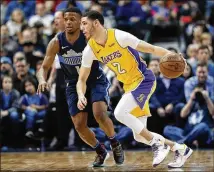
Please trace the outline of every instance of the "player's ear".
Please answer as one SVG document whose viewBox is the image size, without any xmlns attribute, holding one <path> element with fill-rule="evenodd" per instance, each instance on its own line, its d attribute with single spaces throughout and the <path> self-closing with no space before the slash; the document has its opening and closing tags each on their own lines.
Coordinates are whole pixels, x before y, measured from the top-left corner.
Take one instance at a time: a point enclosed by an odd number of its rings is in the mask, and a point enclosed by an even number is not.
<svg viewBox="0 0 214 172">
<path fill-rule="evenodd" d="M 94 21 L 95 26 L 98 26 L 99 22 L 97 19 Z"/>
</svg>

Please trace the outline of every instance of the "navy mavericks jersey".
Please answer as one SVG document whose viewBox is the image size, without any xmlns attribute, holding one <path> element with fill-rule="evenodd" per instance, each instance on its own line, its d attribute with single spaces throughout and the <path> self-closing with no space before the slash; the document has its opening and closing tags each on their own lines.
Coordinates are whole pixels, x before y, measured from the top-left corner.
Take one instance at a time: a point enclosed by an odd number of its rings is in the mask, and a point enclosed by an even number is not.
<svg viewBox="0 0 214 172">
<path fill-rule="evenodd" d="M 79 74 L 78 75 L 81 64 L 82 58 L 82 53 L 87 44 L 84 36 L 82 32 L 80 34 L 79 38 L 72 44 L 67 41 L 65 32 L 60 32 L 57 36 L 57 37 L 59 41 L 60 50 L 59 51 L 58 56 L 60 64 L 65 76 L 65 79 L 66 83 L 69 82 L 77 82 Z M 88 79 L 88 82 L 95 80 L 100 77 L 103 73 L 103 71 L 98 61 L 94 61 L 93 63 L 91 72 Z"/>
</svg>

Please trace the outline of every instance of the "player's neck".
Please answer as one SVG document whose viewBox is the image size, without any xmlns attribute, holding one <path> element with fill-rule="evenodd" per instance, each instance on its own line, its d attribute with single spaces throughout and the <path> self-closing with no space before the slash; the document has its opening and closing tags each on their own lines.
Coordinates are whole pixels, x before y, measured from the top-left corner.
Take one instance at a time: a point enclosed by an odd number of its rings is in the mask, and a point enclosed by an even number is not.
<svg viewBox="0 0 214 172">
<path fill-rule="evenodd" d="M 100 29 L 99 33 L 98 31 L 97 33 L 94 37 L 94 40 L 99 44 L 103 46 L 105 46 L 106 43 L 108 38 L 108 33 L 106 29 L 105 28 L 101 28 L 103 29 Z"/>
<path fill-rule="evenodd" d="M 74 43 L 79 37 L 80 33 L 80 30 L 79 30 L 75 31 L 75 32 L 71 34 L 66 32 L 66 38 L 70 43 Z"/>
</svg>

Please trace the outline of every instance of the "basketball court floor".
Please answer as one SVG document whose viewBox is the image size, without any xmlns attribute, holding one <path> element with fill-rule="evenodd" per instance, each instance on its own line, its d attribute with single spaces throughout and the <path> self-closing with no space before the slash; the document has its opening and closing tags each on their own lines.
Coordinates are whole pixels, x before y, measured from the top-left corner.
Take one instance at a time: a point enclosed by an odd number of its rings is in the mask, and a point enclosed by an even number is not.
<svg viewBox="0 0 214 172">
<path fill-rule="evenodd" d="M 198 171 L 202 172 L 207 171 L 214 171 L 214 150 L 195 150 L 192 155 L 183 168 L 172 169 L 168 169 L 167 166 L 168 162 L 173 159 L 173 155 L 171 152 L 168 156 L 164 161 L 164 162 L 155 168 L 152 167 L 152 152 L 149 150 L 142 151 L 125 151 L 125 163 L 120 166 L 115 165 L 113 159 L 112 152 L 110 152 L 110 158 L 106 162 L 105 166 L 101 168 L 93 168 L 91 164 L 94 160 L 95 152 L 91 151 L 85 152 L 53 152 L 31 153 L 1 153 L 1 171 L 8 172 L 23 172 L 27 171 L 38 172 L 50 172 L 54 171 L 59 172 L 65 172 L 74 171 L 78 172 L 83 171 L 135 171 L 133 172 L 140 171 Z"/>
</svg>

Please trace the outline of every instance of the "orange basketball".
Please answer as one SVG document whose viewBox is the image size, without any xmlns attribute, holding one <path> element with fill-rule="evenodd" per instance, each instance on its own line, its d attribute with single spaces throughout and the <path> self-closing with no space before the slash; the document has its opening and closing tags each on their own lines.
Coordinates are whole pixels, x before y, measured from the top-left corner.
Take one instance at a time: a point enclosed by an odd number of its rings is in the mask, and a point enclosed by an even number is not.
<svg viewBox="0 0 214 172">
<path fill-rule="evenodd" d="M 160 68 L 160 72 L 166 77 L 171 79 L 172 78 L 176 78 L 183 74 L 185 67 L 185 63 L 184 59 L 181 55 L 174 53 L 170 53 L 172 54 L 168 54 L 160 59 L 159 68 Z"/>
</svg>

